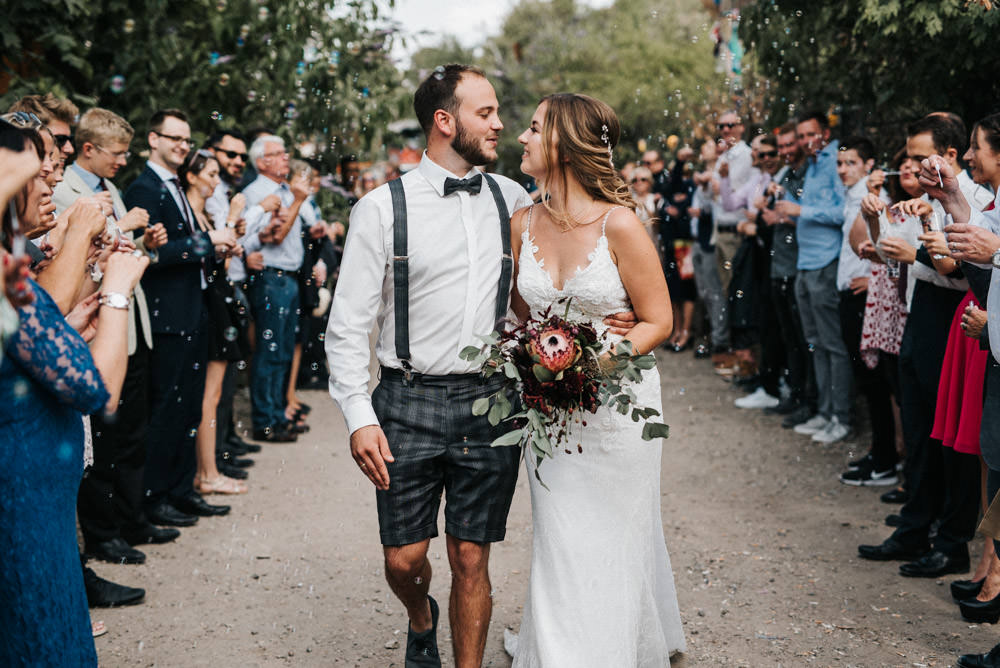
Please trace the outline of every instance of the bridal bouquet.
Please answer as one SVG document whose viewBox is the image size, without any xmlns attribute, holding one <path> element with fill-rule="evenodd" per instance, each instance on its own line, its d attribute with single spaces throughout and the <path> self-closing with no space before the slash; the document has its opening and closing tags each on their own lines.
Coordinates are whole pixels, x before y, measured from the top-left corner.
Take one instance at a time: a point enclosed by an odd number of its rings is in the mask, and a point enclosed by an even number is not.
<svg viewBox="0 0 1000 668">
<path fill-rule="evenodd" d="M 648 420 L 660 414 L 655 408 L 636 406 L 636 395 L 628 383 L 641 381 L 641 372 L 656 366 L 653 354 L 635 355 L 630 341 L 621 341 L 611 353 L 602 353 L 603 339 L 590 324 L 567 320 L 570 301 L 566 300 L 566 311 L 562 317 L 551 314 L 551 305 L 539 319 L 531 318 L 514 329 L 494 333 L 484 339 L 485 347 L 468 346 L 459 353 L 463 359 L 480 363 L 485 378 L 502 373 L 507 381 L 501 391 L 473 403 L 473 414 L 486 415 L 492 426 L 509 419 L 515 428 L 493 441 L 494 446 L 519 444 L 530 449 L 536 460 L 536 470 L 545 457 L 552 457 L 556 447 L 563 447 L 568 454 L 575 424 L 586 427 L 585 413 L 595 413 L 600 406 L 611 406 L 624 415 L 631 413 L 632 421 L 646 420 L 642 434 L 643 440 L 669 436 L 668 425 Z M 520 393 L 523 411 L 513 415 L 513 406 L 508 397 L 510 389 Z M 577 443 L 577 450 L 582 452 L 582 445 Z"/>
</svg>

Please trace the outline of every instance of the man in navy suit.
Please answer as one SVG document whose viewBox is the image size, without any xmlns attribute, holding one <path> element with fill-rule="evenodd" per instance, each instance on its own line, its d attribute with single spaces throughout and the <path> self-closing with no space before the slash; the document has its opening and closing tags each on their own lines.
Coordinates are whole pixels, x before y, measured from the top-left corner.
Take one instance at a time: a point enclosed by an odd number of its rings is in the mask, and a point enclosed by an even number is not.
<svg viewBox="0 0 1000 668">
<path fill-rule="evenodd" d="M 144 482 L 147 517 L 155 524 L 189 526 L 197 522 L 197 516 L 224 515 L 230 507 L 210 505 L 192 489 L 196 470 L 195 438 L 200 420 L 208 352 L 207 327 L 209 323 L 203 294 L 206 284 L 202 259 L 214 251 L 215 246 L 232 246 L 235 242 L 232 230 L 201 231 L 177 175 L 191 148 L 190 127 L 183 112 L 173 109 L 155 112 L 149 122 L 148 142 L 150 150 L 146 168 L 127 190 L 124 199 L 128 207 L 140 207 L 149 212 L 150 223 L 163 223 L 169 240 L 157 250 L 157 257 L 143 277 L 142 286 L 146 294 L 153 340 L 150 369 L 150 414 Z"/>
</svg>

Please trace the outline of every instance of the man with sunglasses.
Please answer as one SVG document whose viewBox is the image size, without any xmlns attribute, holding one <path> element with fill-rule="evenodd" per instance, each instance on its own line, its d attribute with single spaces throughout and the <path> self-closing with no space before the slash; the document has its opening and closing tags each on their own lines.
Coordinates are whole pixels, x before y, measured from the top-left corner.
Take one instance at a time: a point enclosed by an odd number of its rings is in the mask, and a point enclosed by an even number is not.
<svg viewBox="0 0 1000 668">
<path fill-rule="evenodd" d="M 21 111 L 33 114 L 52 132 L 57 147 L 60 151 L 62 160 L 58 168 L 60 171 L 64 168 L 67 158 L 75 153 L 72 137 L 72 127 L 76 124 L 79 113 L 77 106 L 67 99 L 57 97 L 50 92 L 43 95 L 27 95 L 16 102 L 8 111 L 13 112 Z"/>
<path fill-rule="evenodd" d="M 661 153 L 656 150 L 649 150 L 642 154 L 641 165 L 649 169 L 652 174 L 652 192 L 657 196 L 658 204 L 668 201 L 671 190 L 671 178 L 665 167 L 665 162 Z"/>
<path fill-rule="evenodd" d="M 184 113 L 174 108 L 155 112 L 149 122 L 148 140 L 150 157 L 145 169 L 125 192 L 125 204 L 145 209 L 153 222 L 163 222 L 169 240 L 158 249 L 158 259 L 149 266 L 141 282 L 149 304 L 153 344 L 150 367 L 150 413 L 144 481 L 146 514 L 155 525 L 192 526 L 200 516 L 225 515 L 230 507 L 210 505 L 192 488 L 196 471 L 195 438 L 200 420 L 208 353 L 206 333 L 208 314 L 203 294 L 207 286 L 202 259 L 219 246 L 233 247 L 236 238 L 231 229 L 199 231 L 193 210 L 176 175 L 191 149 L 190 127 Z"/>
</svg>

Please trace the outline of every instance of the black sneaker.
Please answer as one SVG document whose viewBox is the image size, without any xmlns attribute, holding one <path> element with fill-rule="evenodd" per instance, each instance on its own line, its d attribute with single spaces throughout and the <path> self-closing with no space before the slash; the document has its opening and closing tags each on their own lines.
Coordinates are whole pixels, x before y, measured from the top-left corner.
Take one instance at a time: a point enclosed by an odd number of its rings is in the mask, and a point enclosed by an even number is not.
<svg viewBox="0 0 1000 668">
<path fill-rule="evenodd" d="M 893 466 L 884 471 L 876 471 L 874 466 L 862 466 L 853 470 L 849 470 L 840 475 L 840 482 L 848 485 L 857 486 L 883 486 L 896 485 L 898 482 L 898 477 Z"/>
<path fill-rule="evenodd" d="M 763 410 L 764 414 L 771 415 L 789 415 L 798 409 L 800 405 L 799 401 L 791 399 L 782 399 L 777 406 L 769 407 Z"/>
<path fill-rule="evenodd" d="M 849 471 L 855 471 L 864 468 L 872 468 L 874 465 L 874 459 L 871 453 L 869 453 L 857 459 L 848 462 L 847 469 Z"/>
<path fill-rule="evenodd" d="M 428 595 L 432 619 L 432 628 L 421 633 L 416 633 L 409 629 L 408 634 L 404 668 L 440 668 L 441 664 L 436 639 L 436 632 L 439 615 L 439 607 L 435 600 Z"/>
<path fill-rule="evenodd" d="M 892 504 L 904 504 L 908 499 L 908 494 L 903 488 L 896 488 L 881 495 L 880 499 L 883 503 Z"/>
</svg>

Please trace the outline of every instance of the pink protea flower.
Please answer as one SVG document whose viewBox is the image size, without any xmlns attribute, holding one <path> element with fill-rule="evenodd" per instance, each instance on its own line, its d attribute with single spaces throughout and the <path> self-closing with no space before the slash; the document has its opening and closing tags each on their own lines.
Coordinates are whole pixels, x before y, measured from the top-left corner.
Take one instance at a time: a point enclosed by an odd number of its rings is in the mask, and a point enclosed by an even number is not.
<svg viewBox="0 0 1000 668">
<path fill-rule="evenodd" d="M 567 330 L 557 327 L 550 327 L 543 330 L 536 335 L 533 344 L 534 352 L 538 355 L 540 364 L 551 372 L 556 373 L 565 369 L 578 359 L 580 352 L 579 348 L 575 340 Z"/>
</svg>

